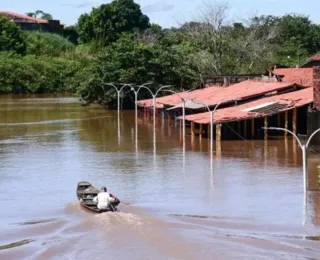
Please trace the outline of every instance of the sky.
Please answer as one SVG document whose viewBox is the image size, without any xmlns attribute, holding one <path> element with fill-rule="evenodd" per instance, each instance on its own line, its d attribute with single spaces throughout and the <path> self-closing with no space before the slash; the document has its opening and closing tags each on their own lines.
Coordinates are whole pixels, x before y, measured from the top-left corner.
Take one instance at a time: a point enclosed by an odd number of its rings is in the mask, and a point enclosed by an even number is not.
<svg viewBox="0 0 320 260">
<path fill-rule="evenodd" d="M 320 0 L 231 0 L 227 0 L 229 7 L 229 20 L 241 20 L 256 15 L 266 14 L 275 15 L 283 15 L 291 13 L 307 15 L 314 22 L 320 24 L 320 15 L 319 17 L 320 4 Z M 52 1 L 38 0 L 0 0 L 0 10 L 9 11 L 25 14 L 23 13 L 39 10 L 52 14 L 53 18 L 61 21 L 61 23 L 68 25 L 72 25 L 76 23 L 79 16 L 84 13 L 90 13 L 92 7 L 96 7 L 102 4 L 112 2 L 108 0 L 56 0 Z M 170 27 L 175 26 L 199 17 L 199 8 L 203 5 L 204 1 L 214 2 L 219 0 L 138 0 L 135 1 L 140 4 L 143 12 L 149 16 L 151 22 L 159 24 L 163 27 Z"/>
</svg>

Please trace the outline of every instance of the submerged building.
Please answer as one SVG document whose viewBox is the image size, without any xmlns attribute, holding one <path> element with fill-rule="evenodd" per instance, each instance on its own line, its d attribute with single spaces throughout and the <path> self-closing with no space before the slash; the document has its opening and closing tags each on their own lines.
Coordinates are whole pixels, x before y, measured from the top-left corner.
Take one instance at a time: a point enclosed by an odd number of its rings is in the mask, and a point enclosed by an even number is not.
<svg viewBox="0 0 320 260">
<path fill-rule="evenodd" d="M 174 118 L 177 120 L 182 120 L 182 108 L 185 107 L 186 114 L 185 119 L 190 129 L 189 133 L 193 136 L 197 135 L 202 136 L 209 136 L 210 131 L 214 131 L 215 140 L 249 138 L 266 139 L 272 136 L 286 135 L 284 132 L 279 132 L 263 130 L 262 127 L 279 127 L 288 129 L 294 133 L 306 135 L 315 129 L 320 127 L 320 71 L 319 67 L 289 68 L 281 67 L 283 68 L 275 68 L 262 75 L 258 78 L 244 80 L 239 83 L 235 83 L 227 86 L 211 86 L 208 83 L 207 88 L 181 92 L 162 97 L 156 98 L 156 108 L 166 113 L 169 118 Z M 149 111 L 153 106 L 153 99 L 139 100 L 138 105 Z M 213 118 L 214 128 L 210 130 L 211 118 L 211 114 L 207 110 L 211 111 L 218 106 Z"/>
</svg>

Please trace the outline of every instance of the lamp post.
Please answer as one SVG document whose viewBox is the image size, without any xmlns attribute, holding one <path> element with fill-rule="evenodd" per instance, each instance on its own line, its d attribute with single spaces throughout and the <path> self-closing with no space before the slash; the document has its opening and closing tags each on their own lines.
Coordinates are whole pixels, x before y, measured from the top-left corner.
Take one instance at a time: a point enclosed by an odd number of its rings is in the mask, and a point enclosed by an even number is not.
<svg viewBox="0 0 320 260">
<path fill-rule="evenodd" d="M 236 100 L 233 99 L 229 100 L 225 100 L 218 103 L 212 111 L 210 110 L 209 106 L 205 103 L 199 100 L 195 99 L 191 100 L 193 101 L 197 101 L 194 103 L 199 103 L 204 105 L 208 110 L 208 111 L 210 114 L 210 125 L 211 129 L 210 134 L 210 142 L 211 158 L 213 154 L 213 127 L 214 115 L 217 109 L 220 105 L 224 103 L 228 103 Z"/>
<path fill-rule="evenodd" d="M 193 93 L 194 92 L 189 92 L 187 96 L 185 98 L 181 96 L 181 95 L 176 92 L 172 90 L 166 90 L 164 91 L 172 93 L 176 95 L 181 99 L 182 103 L 182 108 L 183 108 L 182 110 L 183 124 L 182 128 L 183 132 L 183 141 L 185 141 L 185 103 L 189 100 L 187 99 L 189 95 Z"/>
<path fill-rule="evenodd" d="M 148 85 L 153 84 L 149 82 L 150 83 L 146 83 L 140 86 L 139 86 L 137 90 L 133 89 L 135 88 L 131 86 L 131 90 L 134 92 L 135 96 L 135 116 L 137 122 L 138 114 L 137 116 L 138 112 L 137 114 L 138 108 L 137 103 L 138 93 L 142 86 L 143 87 L 144 87 Z"/>
<path fill-rule="evenodd" d="M 110 83 L 104 83 L 104 85 L 101 85 L 105 95 L 105 91 L 104 86 L 105 85 L 113 87 L 116 90 L 117 94 L 117 116 L 118 132 L 118 140 L 120 144 L 120 95 L 122 90 L 126 87 L 131 87 L 132 89 L 132 85 L 130 84 L 123 84 L 123 86 L 118 89 L 114 84 Z"/>
<path fill-rule="evenodd" d="M 296 134 L 289 130 L 284 128 L 274 127 L 262 127 L 262 129 L 274 130 L 283 131 L 289 133 L 297 140 L 298 144 L 302 151 L 303 172 L 303 177 L 304 197 L 304 210 L 306 206 L 306 202 L 307 184 L 307 149 L 309 145 L 311 140 L 314 136 L 316 134 L 319 132 L 320 132 L 320 128 L 314 131 L 310 136 L 305 144 L 302 144 L 300 140 Z"/>
<path fill-rule="evenodd" d="M 138 97 L 138 93 L 140 89 L 140 87 L 145 86 L 152 84 L 153 83 L 146 83 L 142 85 L 137 89 L 139 90 L 135 90 L 134 87 L 131 86 L 131 91 L 133 91 L 135 96 L 135 135 L 136 151 L 136 155 L 138 151 L 138 123 L 137 125 L 138 119 L 138 104 L 137 106 L 138 99 L 137 101 Z"/>
<path fill-rule="evenodd" d="M 153 139 L 154 155 L 154 159 L 155 161 L 156 147 L 156 136 L 155 131 L 156 125 L 155 127 L 156 122 L 155 118 L 156 114 L 156 97 L 160 91 L 166 88 L 171 87 L 171 85 L 166 85 L 159 88 L 154 94 L 150 88 L 145 85 L 152 84 L 150 83 L 146 83 L 142 85 L 138 87 L 139 88 L 135 91 L 133 87 L 130 89 L 133 90 L 135 94 L 136 104 L 136 110 L 137 108 L 137 98 L 138 94 L 141 89 L 145 89 L 148 90 L 151 95 L 153 99 Z M 136 121 L 137 119 L 137 109 L 136 111 Z"/>
<path fill-rule="evenodd" d="M 208 110 L 208 111 L 210 114 L 210 125 L 211 129 L 210 134 L 210 153 L 212 159 L 213 153 L 213 117 L 215 110 L 211 111 L 208 105 L 208 104 L 205 103 L 201 101 L 196 99 L 192 99 L 191 101 L 195 103 L 201 104 L 205 106 Z"/>
<path fill-rule="evenodd" d="M 274 127 L 262 127 L 262 129 L 274 130 L 278 130 L 287 132 L 291 134 L 297 141 L 302 151 L 303 170 L 304 184 L 304 190 L 307 190 L 307 186 L 306 182 L 307 176 L 307 149 L 311 140 L 315 134 L 317 134 L 320 130 L 320 128 L 314 131 L 309 138 L 306 143 L 307 144 L 302 144 L 300 140 L 297 136 L 296 134 L 289 130 L 284 128 Z"/>
<path fill-rule="evenodd" d="M 117 94 L 117 104 L 118 116 L 119 118 L 120 110 L 120 97 L 121 91 L 122 91 L 124 87 L 128 87 L 132 88 L 132 85 L 130 84 L 123 84 L 123 86 L 118 89 L 114 84 L 110 83 L 105 83 L 105 85 L 113 87 L 116 90 Z M 105 90 L 103 86 L 102 87 L 105 93 Z"/>
<path fill-rule="evenodd" d="M 135 90 L 135 92 L 137 96 L 141 88 L 146 89 L 150 92 L 150 93 L 153 99 L 153 118 L 154 128 L 155 126 L 155 122 L 156 106 L 156 97 L 160 91 L 166 88 L 168 88 L 172 86 L 173 85 L 166 85 L 159 88 L 155 93 L 154 95 L 152 91 L 150 88 L 146 87 L 146 84 L 150 84 L 152 83 L 147 83 L 145 84 L 140 86 L 137 90 L 136 92 Z"/>
</svg>

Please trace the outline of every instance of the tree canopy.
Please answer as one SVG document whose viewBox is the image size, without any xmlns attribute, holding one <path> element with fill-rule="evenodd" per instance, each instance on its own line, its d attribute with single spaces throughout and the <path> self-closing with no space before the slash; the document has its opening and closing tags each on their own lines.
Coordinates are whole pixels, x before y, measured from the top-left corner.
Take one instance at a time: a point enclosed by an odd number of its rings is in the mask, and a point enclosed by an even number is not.
<svg viewBox="0 0 320 260">
<path fill-rule="evenodd" d="M 25 42 L 24 39 L 23 34 L 19 27 L 8 19 L 3 15 L 0 14 L 0 51 L 14 51 L 21 54 L 25 52 L 26 48 Z"/>
<path fill-rule="evenodd" d="M 97 8 L 93 8 L 90 14 L 84 14 L 79 17 L 78 24 L 78 28 L 80 40 L 83 43 L 87 43 L 93 41 L 98 41 L 105 45 L 116 41 L 123 32 L 132 32 L 135 30 L 144 30 L 150 27 L 149 18 L 141 12 L 140 6 L 132 0 L 115 0 L 108 4 L 103 4 Z"/>
</svg>

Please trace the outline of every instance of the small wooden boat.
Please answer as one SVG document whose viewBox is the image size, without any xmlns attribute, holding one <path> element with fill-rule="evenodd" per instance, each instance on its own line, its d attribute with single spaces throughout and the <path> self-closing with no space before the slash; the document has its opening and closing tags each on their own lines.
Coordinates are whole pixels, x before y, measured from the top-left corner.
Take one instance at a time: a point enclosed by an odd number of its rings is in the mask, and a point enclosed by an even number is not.
<svg viewBox="0 0 320 260">
<path fill-rule="evenodd" d="M 110 209 L 106 210 L 102 210 L 98 209 L 97 204 L 93 201 L 94 197 L 96 197 L 100 191 L 96 188 L 90 183 L 86 181 L 82 181 L 78 183 L 77 188 L 77 195 L 80 205 L 87 209 L 88 209 L 97 213 L 99 213 L 111 211 L 117 211 L 117 207 L 120 202 L 117 198 L 116 202 L 111 205 Z"/>
</svg>

